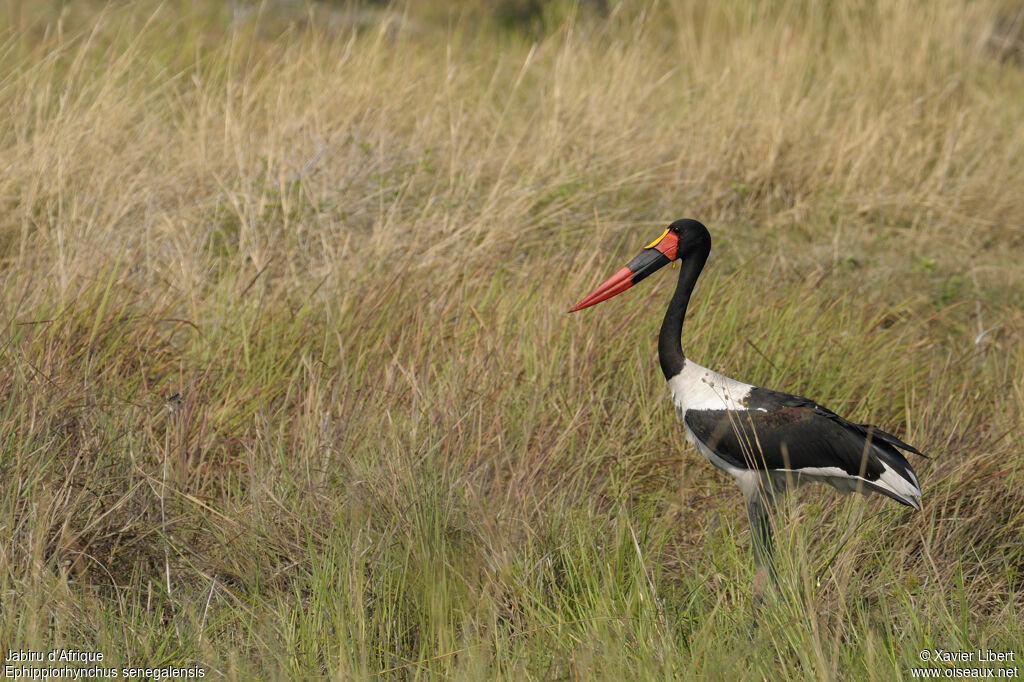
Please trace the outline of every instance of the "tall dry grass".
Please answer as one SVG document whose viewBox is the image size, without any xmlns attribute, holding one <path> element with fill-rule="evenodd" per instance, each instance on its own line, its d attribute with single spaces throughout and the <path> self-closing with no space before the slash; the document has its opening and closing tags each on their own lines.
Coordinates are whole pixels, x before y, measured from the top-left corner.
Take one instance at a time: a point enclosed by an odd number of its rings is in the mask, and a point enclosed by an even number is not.
<svg viewBox="0 0 1024 682">
<path fill-rule="evenodd" d="M 527 34 L 491 25 L 480 14 L 439 3 L 377 13 L 337 6 L 159 4 L 55 10 L 19 2 L 8 7 L 0 47 L 2 308 L 0 435 L 3 465 L 0 640 L 12 647 L 98 649 L 115 665 L 203 664 L 211 674 L 239 678 L 414 676 L 493 677 L 724 677 L 889 679 L 908 675 L 922 647 L 1024 650 L 1020 624 L 1024 495 L 1021 491 L 1022 369 L 1023 71 L 988 40 L 1009 10 L 997 2 L 715 3 L 672 1 L 575 14 L 571 5 L 551 7 Z M 915 462 L 926 496 L 922 515 L 809 487 L 783 512 L 779 592 L 750 636 L 748 537 L 737 491 L 684 444 L 659 379 L 653 341 L 671 277 L 576 317 L 566 307 L 677 216 L 707 222 L 716 243 L 684 332 L 688 355 L 735 377 L 814 397 L 845 415 L 894 429 L 934 458 Z"/>
</svg>

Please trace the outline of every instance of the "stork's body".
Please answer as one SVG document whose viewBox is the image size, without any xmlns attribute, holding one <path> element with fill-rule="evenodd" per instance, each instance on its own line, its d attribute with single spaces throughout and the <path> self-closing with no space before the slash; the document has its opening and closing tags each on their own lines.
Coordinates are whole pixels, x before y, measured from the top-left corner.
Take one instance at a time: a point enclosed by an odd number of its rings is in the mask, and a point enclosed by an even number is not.
<svg viewBox="0 0 1024 682">
<path fill-rule="evenodd" d="M 871 426 L 853 424 L 811 400 L 742 383 L 686 360 L 681 371 L 668 379 L 671 395 L 688 440 L 718 468 L 731 474 L 748 498 L 770 482 L 777 492 L 794 483 L 817 481 L 828 483 L 842 492 L 878 492 L 919 510 L 920 492 L 916 476 L 896 446 L 917 453 L 915 449 L 895 437 Z"/>
<path fill-rule="evenodd" d="M 677 258 L 682 263 L 678 284 L 668 307 L 659 335 L 659 360 L 688 441 L 716 467 L 733 476 L 743 492 L 754 533 L 755 558 L 759 567 L 770 568 L 771 532 L 767 510 L 777 494 L 806 481 L 825 482 L 843 492 L 879 493 L 919 510 L 921 493 L 916 475 L 898 448 L 920 454 L 915 448 L 873 426 L 853 424 L 813 401 L 740 382 L 693 363 L 682 354 L 681 331 L 690 295 L 710 251 L 710 236 L 702 223 L 688 219 L 672 223 L 663 235 L 573 308 L 574 312 L 612 297 Z"/>
</svg>

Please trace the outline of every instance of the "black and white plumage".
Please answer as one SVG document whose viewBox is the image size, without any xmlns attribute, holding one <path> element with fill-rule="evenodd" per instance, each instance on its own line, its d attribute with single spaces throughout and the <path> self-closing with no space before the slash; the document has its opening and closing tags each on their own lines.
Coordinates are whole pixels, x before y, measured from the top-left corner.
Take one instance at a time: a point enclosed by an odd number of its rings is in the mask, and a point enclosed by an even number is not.
<svg viewBox="0 0 1024 682">
<path fill-rule="evenodd" d="M 735 478 L 744 495 L 754 534 L 755 559 L 759 567 L 770 567 L 771 533 L 768 511 L 776 495 L 795 485 L 810 481 L 824 482 L 843 492 L 879 493 L 919 510 L 921 493 L 917 477 L 900 450 L 922 454 L 898 438 L 875 427 L 852 423 L 810 399 L 761 388 L 726 377 L 686 359 L 681 349 L 681 331 L 690 296 L 711 249 L 711 238 L 706 228 L 697 221 L 685 219 L 673 222 L 663 234 L 608 280 L 572 308 L 573 312 L 615 296 L 670 262 L 680 260 L 679 282 L 667 309 L 659 335 L 659 359 L 678 415 L 682 419 L 687 440 L 715 466 Z"/>
</svg>

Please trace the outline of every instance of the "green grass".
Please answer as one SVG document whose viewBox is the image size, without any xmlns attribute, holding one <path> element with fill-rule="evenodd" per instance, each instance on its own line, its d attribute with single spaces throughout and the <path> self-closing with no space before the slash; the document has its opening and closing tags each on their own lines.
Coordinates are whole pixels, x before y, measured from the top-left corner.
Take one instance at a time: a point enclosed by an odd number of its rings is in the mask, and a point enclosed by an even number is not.
<svg viewBox="0 0 1024 682">
<path fill-rule="evenodd" d="M 491 22 L 485 3 L 455 6 L 438 0 L 395 11 L 340 5 L 139 3 L 130 8 L 13 3 L 0 14 L 0 246 L 0 647 L 101 651 L 108 666 L 196 666 L 226 679 L 903 679 L 924 649 L 1024 651 L 1023 304 L 1024 72 L 1011 49 L 1013 8 L 999 3 L 700 3 L 503 5 Z M 813 397 L 843 415 L 894 431 L 932 456 L 913 460 L 925 493 L 922 513 L 812 485 L 793 495 L 778 513 L 779 584 L 752 627 L 750 537 L 738 490 L 685 443 L 659 372 L 654 341 L 676 272 L 669 269 L 613 302 L 570 316 L 564 311 L 675 219 L 686 215 L 707 223 L 715 243 L 684 328 L 685 352 L 699 363 L 747 381 Z"/>
</svg>

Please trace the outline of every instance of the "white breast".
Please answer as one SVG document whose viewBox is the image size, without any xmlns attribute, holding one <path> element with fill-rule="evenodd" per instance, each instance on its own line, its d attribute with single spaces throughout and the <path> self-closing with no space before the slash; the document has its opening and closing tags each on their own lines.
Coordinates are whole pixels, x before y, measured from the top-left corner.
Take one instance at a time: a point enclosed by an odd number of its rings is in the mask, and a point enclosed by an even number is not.
<svg viewBox="0 0 1024 682">
<path fill-rule="evenodd" d="M 753 386 L 730 378 L 686 360 L 681 372 L 667 381 L 676 411 L 681 419 L 687 410 L 746 410 L 744 403 Z M 684 430 L 688 441 L 716 467 L 728 473 L 736 480 L 743 492 L 748 498 L 765 485 L 766 480 L 761 472 L 734 466 L 717 455 L 695 436 L 684 422 Z"/>
<path fill-rule="evenodd" d="M 677 413 L 681 416 L 688 410 L 742 410 L 747 409 L 744 402 L 753 386 L 730 378 L 686 360 L 681 372 L 667 381 Z"/>
</svg>

